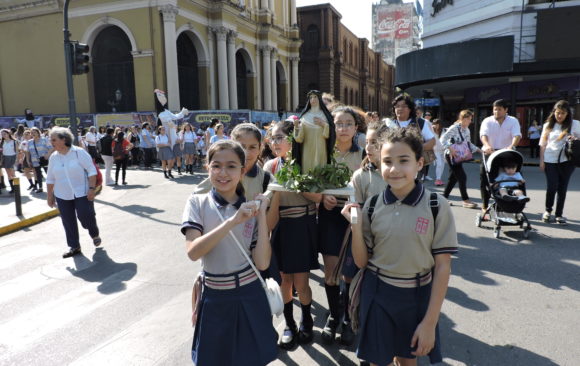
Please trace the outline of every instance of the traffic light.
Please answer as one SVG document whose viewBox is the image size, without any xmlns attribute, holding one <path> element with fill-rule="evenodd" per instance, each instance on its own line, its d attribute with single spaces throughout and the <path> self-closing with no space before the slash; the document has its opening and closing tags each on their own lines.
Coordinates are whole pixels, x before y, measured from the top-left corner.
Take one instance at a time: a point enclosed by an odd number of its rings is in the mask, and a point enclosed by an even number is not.
<svg viewBox="0 0 580 366">
<path fill-rule="evenodd" d="M 71 41 L 72 75 L 79 75 L 84 74 L 89 72 L 89 62 L 90 58 L 88 53 L 89 51 L 89 46 L 85 44 L 80 43 L 76 41 Z"/>
</svg>

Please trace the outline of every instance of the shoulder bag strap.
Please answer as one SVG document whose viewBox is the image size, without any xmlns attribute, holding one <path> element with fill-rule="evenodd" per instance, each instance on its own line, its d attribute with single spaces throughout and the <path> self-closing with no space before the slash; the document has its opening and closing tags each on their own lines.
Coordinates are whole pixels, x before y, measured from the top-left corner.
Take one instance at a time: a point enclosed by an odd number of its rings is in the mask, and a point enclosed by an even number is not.
<svg viewBox="0 0 580 366">
<path fill-rule="evenodd" d="M 258 271 L 253 262 L 247 254 L 243 247 L 237 238 L 230 229 L 229 233 L 231 237 L 235 242 L 237 246 L 249 264 L 256 274 L 262 285 L 265 290 L 267 286 L 259 271 Z M 215 204 L 212 199 L 209 199 L 210 203 L 215 210 L 218 216 L 222 222 L 225 221 L 223 216 L 219 211 L 219 210 Z"/>
<path fill-rule="evenodd" d="M 263 192 L 266 192 L 268 187 L 268 185 L 271 179 L 270 173 L 266 171 L 262 171 L 264 172 L 263 185 L 262 183 Z"/>
<path fill-rule="evenodd" d="M 465 140 L 461 132 L 461 127 L 462 129 L 461 125 L 457 125 L 458 127 L 458 132 L 461 138 L 462 142 L 466 141 Z"/>
<path fill-rule="evenodd" d="M 369 222 L 372 223 L 372 215 L 374 211 L 375 206 L 380 194 L 376 194 L 371 198 L 367 214 L 368 214 Z"/>
</svg>

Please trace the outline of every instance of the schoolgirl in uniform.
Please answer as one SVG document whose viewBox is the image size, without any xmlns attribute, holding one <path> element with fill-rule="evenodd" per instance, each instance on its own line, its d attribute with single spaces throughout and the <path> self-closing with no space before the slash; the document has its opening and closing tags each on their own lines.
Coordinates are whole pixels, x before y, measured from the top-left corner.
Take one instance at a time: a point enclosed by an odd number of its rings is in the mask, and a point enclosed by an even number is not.
<svg viewBox="0 0 580 366">
<path fill-rule="evenodd" d="M 165 178 L 174 178 L 171 172 L 173 165 L 173 161 L 174 157 L 172 148 L 170 142 L 169 138 L 164 127 L 160 125 L 157 129 L 157 135 L 155 139 L 156 146 L 158 150 L 158 157 L 162 164 L 162 168 L 164 173 Z"/>
<path fill-rule="evenodd" d="M 371 121 L 367 128 L 365 136 L 365 149 L 366 155 L 361 164 L 361 168 L 354 172 L 351 182 L 355 190 L 355 201 L 361 205 L 369 198 L 385 190 L 387 186 L 380 173 L 380 156 L 379 137 L 387 131 L 385 124 L 379 121 Z M 340 341 L 344 344 L 351 344 L 354 340 L 354 334 L 350 326 L 348 309 L 349 303 L 349 291 L 352 278 L 355 276 L 359 269 L 354 262 L 351 246 L 351 238 L 350 238 L 347 246 L 341 273 L 345 284 L 345 288 L 341 295 L 342 303 L 344 306 L 344 319 Z"/>
<path fill-rule="evenodd" d="M 186 203 L 181 230 L 186 237 L 187 254 L 191 260 L 202 259 L 203 277 L 203 289 L 199 304 L 192 349 L 192 359 L 196 366 L 235 365 L 266 365 L 275 359 L 277 354 L 276 339 L 267 298 L 259 280 L 229 233 L 231 231 L 252 258 L 257 268 L 263 270 L 269 266 L 271 251 L 266 220 L 267 197 L 260 195 L 255 198 L 260 201 L 259 210 L 253 202 L 246 202 L 241 182 L 245 169 L 245 155 L 241 145 L 233 141 L 218 141 L 208 149 L 208 167 L 212 190 L 206 194 L 192 194 Z M 225 221 L 221 220 L 217 212 L 221 213 Z"/>
<path fill-rule="evenodd" d="M 310 343 L 313 338 L 313 319 L 311 315 L 312 292 L 309 283 L 309 271 L 319 268 L 316 245 L 317 236 L 316 217 L 316 203 L 321 201 L 321 194 L 308 193 L 280 192 L 279 205 L 279 221 L 271 236 L 273 250 L 282 279 L 281 288 L 284 305 L 284 315 L 286 326 L 279 343 L 280 347 L 284 349 L 292 349 L 297 343 L 304 344 Z M 292 146 L 288 139 L 292 134 L 294 125 L 290 122 L 284 121 L 276 124 L 272 129 L 271 143 L 273 152 L 278 156 L 264 164 L 264 170 L 274 174 L 281 169 Z M 294 286 L 298 293 L 302 314 L 299 328 L 293 316 L 292 290 Z"/>
<path fill-rule="evenodd" d="M 197 137 L 190 123 L 185 123 L 182 125 L 182 129 L 179 135 L 180 138 L 183 143 L 183 153 L 185 156 L 185 161 L 186 173 L 194 174 L 193 171 L 193 160 L 196 153 L 196 141 Z"/>
<path fill-rule="evenodd" d="M 325 276 L 325 287 L 330 313 L 322 332 L 323 343 L 329 344 L 334 341 L 336 332 L 343 314 L 340 298 L 340 286 L 335 281 L 333 274 L 339 264 L 339 254 L 349 224 L 340 213 L 348 197 L 337 197 L 330 195 L 323 195 L 322 203 L 319 207 L 318 218 L 319 229 L 318 234 L 319 252 L 323 255 Z M 333 110 L 332 114 L 336 131 L 336 148 L 334 157 L 337 162 L 346 164 L 352 172 L 359 168 L 362 160 L 363 151 L 356 142 L 357 125 L 363 123 L 361 116 L 354 108 L 346 106 L 340 106 Z M 347 314 L 342 330 L 341 339 L 342 344 L 351 344 L 354 339 L 354 334 L 351 329 Z"/>
<path fill-rule="evenodd" d="M 357 266 L 364 269 L 360 286 L 359 331 L 360 335 L 357 356 L 376 365 L 392 365 L 394 356 L 400 366 L 416 365 L 415 357 L 429 354 L 431 363 L 442 362 L 437 325 L 439 315 L 449 281 L 451 254 L 457 253 L 457 238 L 453 216 L 445 199 L 439 195 L 433 196 L 416 178 L 423 167 L 421 136 L 413 129 L 391 129 L 381 143 L 381 174 L 388 186 L 382 193 L 367 200 L 362 211 L 358 209 L 359 219 L 356 224 L 351 224 L 353 256 Z M 350 207 L 361 207 L 356 203 L 348 203 L 341 213 L 350 221 Z"/>
</svg>

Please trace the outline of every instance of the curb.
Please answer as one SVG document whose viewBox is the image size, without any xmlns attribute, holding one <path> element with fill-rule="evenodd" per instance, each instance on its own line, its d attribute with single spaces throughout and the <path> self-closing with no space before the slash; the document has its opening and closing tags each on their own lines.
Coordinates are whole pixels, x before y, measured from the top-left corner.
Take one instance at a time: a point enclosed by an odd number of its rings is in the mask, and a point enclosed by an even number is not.
<svg viewBox="0 0 580 366">
<path fill-rule="evenodd" d="M 6 226 L 0 227 L 0 236 L 8 234 L 33 225 L 59 215 L 60 213 L 57 208 L 43 213 L 20 221 Z"/>
<path fill-rule="evenodd" d="M 5 235 L 36 224 L 54 217 L 60 214 L 58 208 L 55 208 L 40 214 L 27 218 L 15 223 L 5 226 L 0 227 L 0 237 Z M 96 196 L 100 194 L 102 190 L 102 186 L 99 186 L 96 191 Z"/>
</svg>

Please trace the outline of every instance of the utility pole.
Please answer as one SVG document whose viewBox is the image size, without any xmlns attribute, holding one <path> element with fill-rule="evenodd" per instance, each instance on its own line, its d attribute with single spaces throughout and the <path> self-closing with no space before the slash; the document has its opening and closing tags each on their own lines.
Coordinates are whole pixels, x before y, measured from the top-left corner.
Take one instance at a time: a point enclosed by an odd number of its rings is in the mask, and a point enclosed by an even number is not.
<svg viewBox="0 0 580 366">
<path fill-rule="evenodd" d="M 65 0 L 63 12 L 64 20 L 64 26 L 63 30 L 64 34 L 64 46 L 66 70 L 66 76 L 68 95 L 69 115 L 69 119 L 72 133 L 73 133 L 75 145 L 78 141 L 78 137 L 76 114 L 76 110 L 72 69 L 72 63 L 73 61 L 71 56 L 72 52 L 70 38 L 70 34 L 68 28 L 68 9 L 70 0 Z"/>
<path fill-rule="evenodd" d="M 67 86 L 69 102 L 69 114 L 71 129 L 75 139 L 75 142 L 78 142 L 77 124 L 75 100 L 73 80 L 73 75 L 81 75 L 89 72 L 89 63 L 90 57 L 88 53 L 89 51 L 89 46 L 75 41 L 70 41 L 70 33 L 68 29 L 68 9 L 70 0 L 65 0 L 63 13 L 64 17 L 64 26 L 63 30 L 64 34 L 64 44 L 66 71 Z"/>
</svg>

